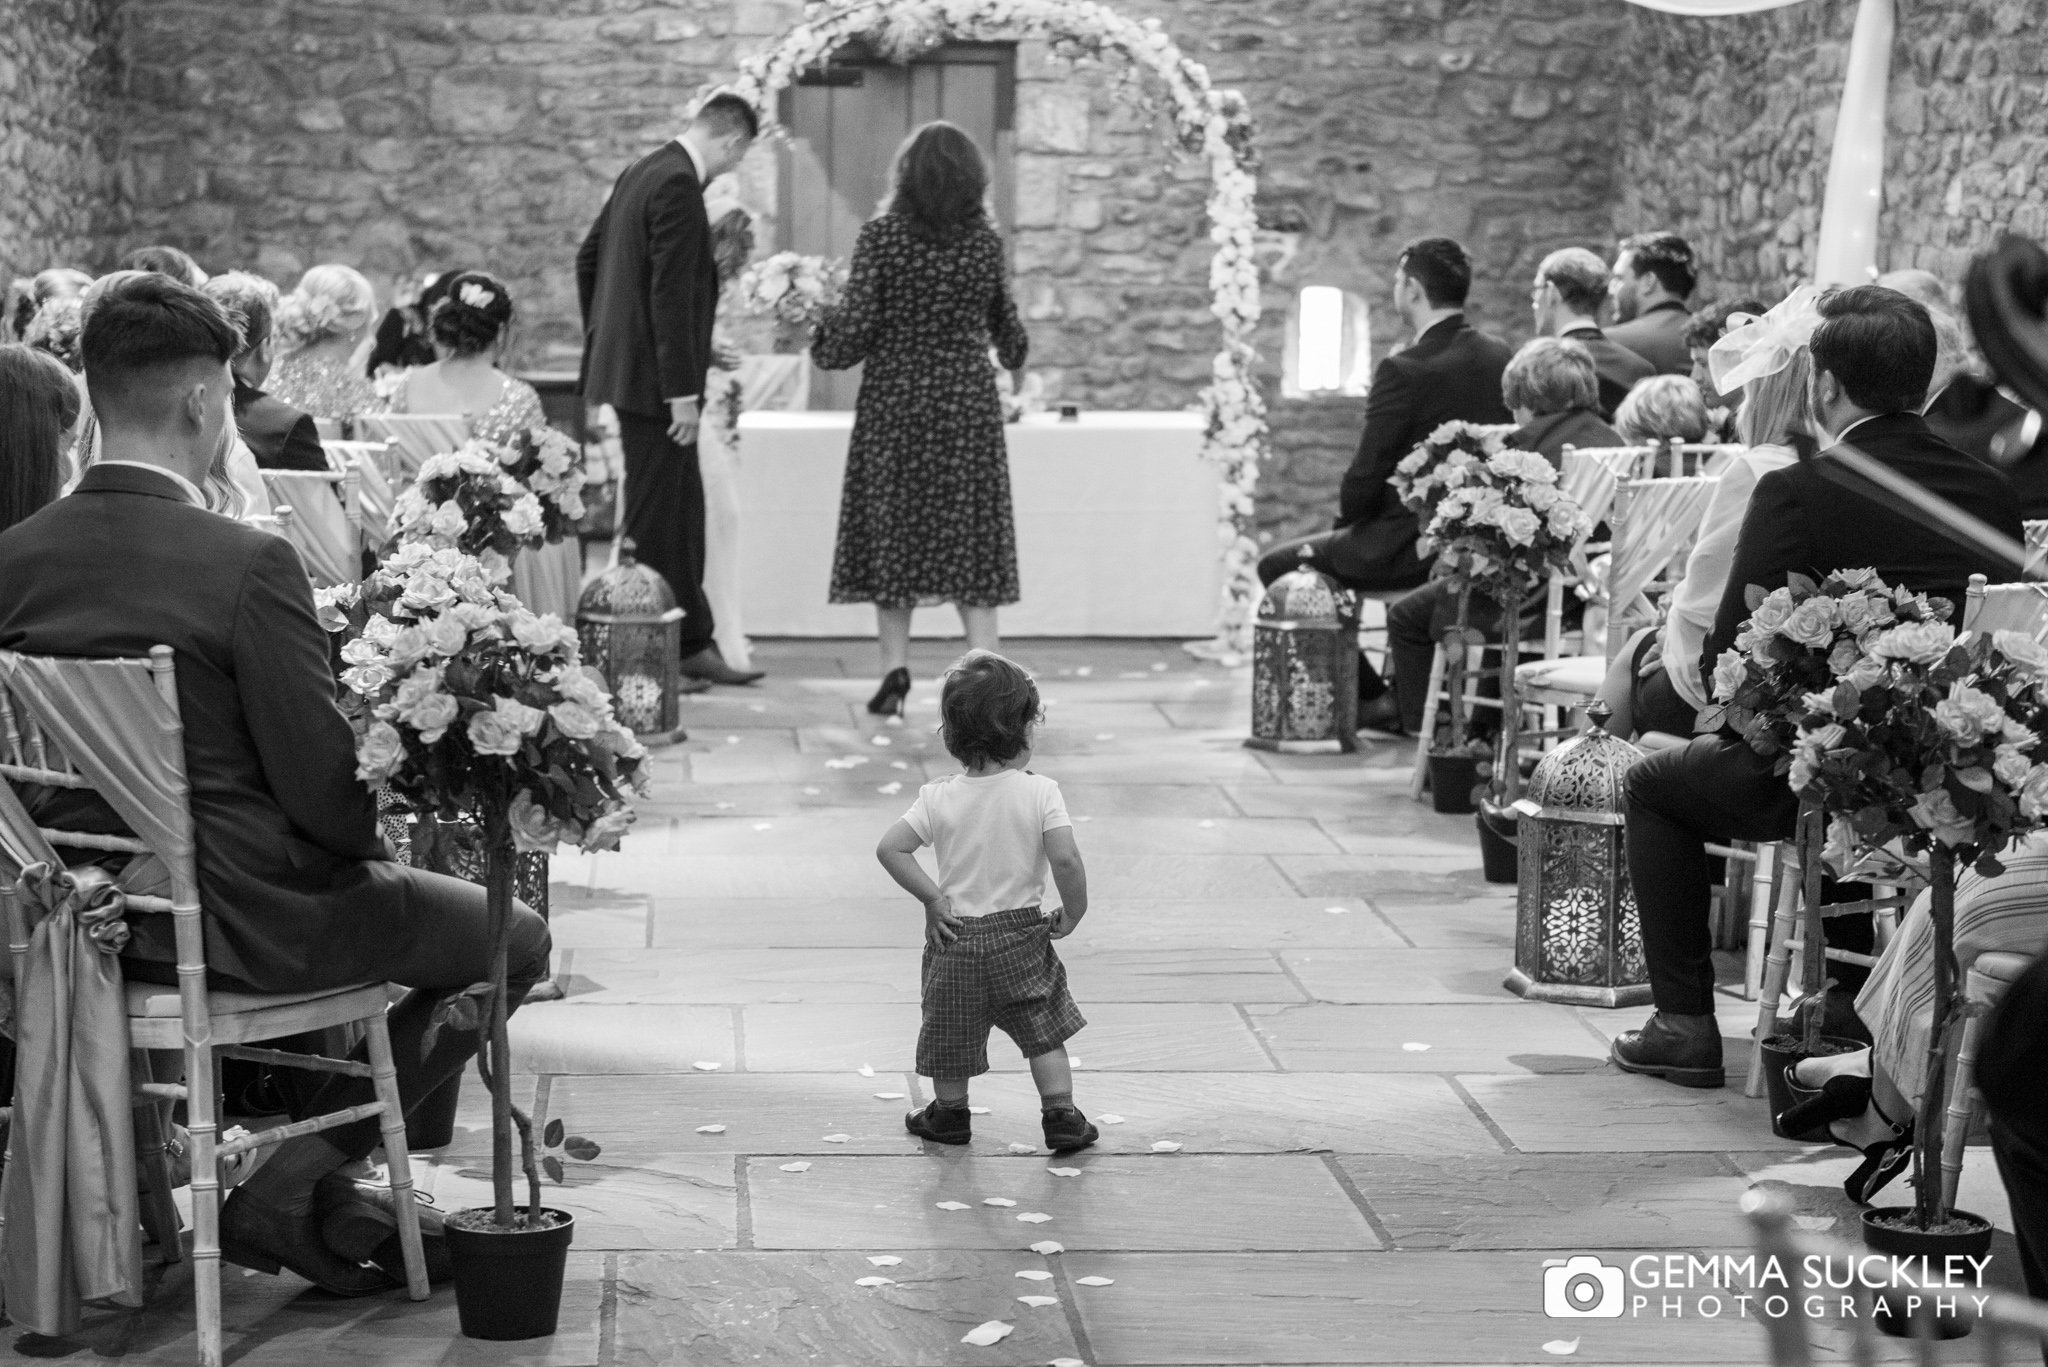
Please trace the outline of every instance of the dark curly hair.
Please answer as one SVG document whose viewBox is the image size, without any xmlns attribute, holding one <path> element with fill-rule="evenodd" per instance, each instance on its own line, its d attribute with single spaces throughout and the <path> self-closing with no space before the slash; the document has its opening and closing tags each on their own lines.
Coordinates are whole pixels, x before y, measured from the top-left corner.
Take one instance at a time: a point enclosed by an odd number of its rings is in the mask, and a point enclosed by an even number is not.
<svg viewBox="0 0 2048 1367">
<path fill-rule="evenodd" d="M 889 212 L 905 219 L 924 237 L 943 241 L 988 222 L 985 203 L 990 176 L 985 158 L 971 136 L 952 123 L 937 121 L 916 129 L 899 149 L 894 162 Z"/>
<path fill-rule="evenodd" d="M 947 673 L 940 700 L 944 742 L 949 752 L 966 768 L 1005 764 L 1027 748 L 1031 725 L 1043 717 L 1036 684 L 1022 667 L 1000 654 L 976 650 L 964 655 Z"/>
<path fill-rule="evenodd" d="M 428 317 L 432 341 L 448 347 L 459 357 L 480 354 L 496 344 L 513 317 L 513 304 L 506 286 L 492 275 L 479 271 L 464 271 L 448 279 L 441 297 L 433 303 Z"/>
</svg>

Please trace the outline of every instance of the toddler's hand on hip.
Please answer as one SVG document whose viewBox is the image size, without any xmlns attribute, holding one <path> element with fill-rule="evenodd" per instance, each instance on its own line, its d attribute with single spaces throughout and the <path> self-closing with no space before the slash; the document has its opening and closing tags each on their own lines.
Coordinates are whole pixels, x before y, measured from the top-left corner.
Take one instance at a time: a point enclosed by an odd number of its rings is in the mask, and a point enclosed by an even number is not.
<svg viewBox="0 0 2048 1367">
<path fill-rule="evenodd" d="M 1065 908 L 1060 908 L 1049 917 L 1050 937 L 1056 940 L 1065 938 L 1072 934 L 1079 924 L 1079 918 L 1071 917 Z"/>
<path fill-rule="evenodd" d="M 950 897 L 943 894 L 925 907 L 927 926 L 927 943 L 930 948 L 942 951 L 957 940 L 961 922 L 959 917 L 954 913 Z"/>
</svg>

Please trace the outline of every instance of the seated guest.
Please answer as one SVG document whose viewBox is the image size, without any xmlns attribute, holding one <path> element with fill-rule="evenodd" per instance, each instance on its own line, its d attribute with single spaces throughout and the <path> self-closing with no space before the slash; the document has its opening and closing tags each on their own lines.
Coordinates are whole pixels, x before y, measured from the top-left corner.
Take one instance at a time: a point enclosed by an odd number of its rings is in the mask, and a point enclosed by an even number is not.
<svg viewBox="0 0 2048 1367">
<path fill-rule="evenodd" d="M 1611 423 L 1616 407 L 1637 382 L 1657 373 L 1657 366 L 1603 334 L 1595 320 L 1608 292 L 1608 268 L 1595 253 L 1581 248 L 1568 248 L 1550 253 L 1538 267 L 1531 294 L 1534 324 L 1538 333 L 1579 343 L 1591 354 L 1599 384 L 1598 417 Z"/>
<path fill-rule="evenodd" d="M 81 363 L 78 354 L 78 340 L 83 304 L 82 296 L 68 295 L 53 298 L 41 307 L 30 321 L 22 339 L 25 345 L 56 359 L 75 375 L 81 370 Z"/>
<path fill-rule="evenodd" d="M 169 245 L 152 245 L 134 249 L 121 259 L 118 269 L 125 271 L 136 271 L 160 274 L 195 288 L 204 284 L 208 277 L 188 253 Z"/>
<path fill-rule="evenodd" d="M 1400 255 L 1394 286 L 1394 305 L 1417 339 L 1410 348 L 1388 355 L 1375 370 L 1359 449 L 1342 481 L 1335 530 L 1279 545 L 1263 555 L 1258 567 L 1264 584 L 1307 563 L 1350 587 L 1362 590 L 1400 589 L 1422 584 L 1428 569 L 1414 551 L 1419 529 L 1388 483 L 1396 464 L 1444 422 L 1507 423 L 1510 416 L 1501 399 L 1501 376 L 1511 353 L 1505 343 L 1468 325 L 1462 313 L 1473 275 L 1465 249 L 1450 238 L 1429 238 L 1410 243 Z"/>
<path fill-rule="evenodd" d="M 1502 379 L 1503 399 L 1521 425 L 1508 439 L 1509 446 L 1536 451 L 1560 467 L 1564 445 L 1592 448 L 1622 445 L 1618 435 L 1597 417 L 1597 376 L 1592 355 L 1578 340 L 1538 338 L 1526 343 L 1509 362 Z M 1417 734 L 1422 724 L 1433 653 L 1444 629 L 1454 624 L 1457 604 L 1448 579 L 1437 579 L 1400 599 L 1387 612 L 1387 629 L 1395 676 L 1392 694 L 1375 697 L 1360 714 L 1360 726 L 1397 734 Z M 1498 632 L 1501 613 L 1492 599 L 1474 593 L 1467 604 L 1467 624 L 1491 635 Z M 1536 595 L 1525 607 L 1528 629 L 1540 629 L 1544 600 Z"/>
<path fill-rule="evenodd" d="M 312 416 L 267 394 L 262 387 L 273 365 L 273 316 L 279 300 L 276 286 L 259 277 L 237 271 L 212 277 L 202 289 L 241 323 L 242 346 L 231 365 L 235 382 L 234 409 L 237 430 L 260 468 L 325 471 L 330 468 Z"/>
<path fill-rule="evenodd" d="M 1940 533 L 1920 514 L 1878 497 L 1830 456 L 1832 446 L 1848 442 L 1901 477 L 2018 541 L 2021 530 L 2010 485 L 2001 474 L 1935 438 L 1918 414 L 1935 364 L 1934 326 L 1924 306 L 1895 291 L 1867 285 L 1828 294 L 1817 304 L 1822 320 L 1811 337 L 1811 409 L 1824 446 L 1818 457 L 1767 473 L 1758 481 L 1740 532 L 1723 599 L 1700 659 L 1704 676 L 1750 615 L 1745 596 L 1751 585 L 1771 592 L 1795 572 L 1819 579 L 1836 570 L 1870 567 L 1889 584 L 1961 602 L 1970 574 L 2006 581 L 2014 574 L 2001 558 Z M 1794 834 L 1798 803 L 1787 782 L 1740 737 L 1726 731 L 1639 760 L 1627 777 L 1626 839 L 1656 1013 L 1642 1029 L 1621 1035 L 1610 1054 L 1619 1067 L 1694 1087 L 1722 1086 L 1721 1040 L 1713 1013 L 1714 976 L 1708 923 L 1709 865 L 1704 843 L 1741 839 L 1776 842 Z"/>
<path fill-rule="evenodd" d="M 1766 307 L 1761 301 L 1748 298 L 1706 305 L 1692 313 L 1683 337 L 1691 360 L 1690 377 L 1699 388 L 1708 410 L 1713 440 L 1727 440 L 1733 438 L 1735 409 L 1740 399 L 1740 394 L 1723 395 L 1714 386 L 1708 360 L 1709 348 L 1730 330 L 1732 316 L 1742 314 L 1753 318 L 1766 313 Z"/>
<path fill-rule="evenodd" d="M 1644 445 L 1675 440 L 1685 445 L 1702 442 L 1710 425 L 1700 389 L 1688 376 L 1675 374 L 1654 376 L 1637 384 L 1622 402 L 1615 415 L 1614 426 L 1627 444 Z"/>
<path fill-rule="evenodd" d="M 389 410 L 394 413 L 459 414 L 468 419 L 473 437 L 500 443 L 546 422 L 541 399 L 534 387 L 498 369 L 515 308 L 505 284 L 485 272 L 469 271 L 447 277 L 447 287 L 433 303 L 429 321 L 433 358 L 428 364 L 406 370 L 390 390 Z"/>
<path fill-rule="evenodd" d="M 1599 697 L 1610 709 L 1609 733 L 1632 738 L 1650 731 L 1690 738 L 1699 711 L 1710 705 L 1710 691 L 1699 667 L 1703 648 L 1722 603 L 1740 529 L 1759 478 L 1813 452 L 1805 406 L 1811 370 L 1808 340 L 1821 318 L 1815 307 L 1819 291 L 1806 286 L 1760 319 L 1750 318 L 1714 345 L 1715 382 L 1737 398 L 1737 440 L 1747 449 L 1714 459 L 1707 472 L 1719 476 L 1681 579 L 1670 596 L 1663 628 L 1640 631 L 1617 655 Z"/>
<path fill-rule="evenodd" d="M 1956 313 L 1956 301 L 1948 286 L 1932 272 L 1921 268 L 1902 268 L 1887 272 L 1877 277 L 1874 283 L 1897 291 L 1917 300 L 1932 313 Z"/>
<path fill-rule="evenodd" d="M 92 277 L 83 271 L 59 267 L 45 270 L 30 278 L 15 279 L 10 287 L 7 321 L 13 340 L 26 341 L 29 324 L 40 310 L 54 299 L 78 297 L 92 282 Z"/>
<path fill-rule="evenodd" d="M 433 308 L 447 293 L 450 282 L 463 272 L 446 271 L 422 276 L 416 295 L 410 299 L 395 300 L 378 327 L 366 367 L 367 374 L 374 380 L 385 370 L 402 370 L 432 364 L 436 358 L 431 338 L 430 319 Z"/>
<path fill-rule="evenodd" d="M 2036 1301 L 2048 1300 L 2048 1099 L 2039 1083 L 2048 1073 L 2048 955 L 2043 955 L 2009 989 L 1991 1018 L 1977 1064 L 1976 1081 L 1988 1115 L 1991 1145 L 2010 1208 L 2026 1292 Z"/>
<path fill-rule="evenodd" d="M 1855 999 L 1856 1013 L 1869 1029 L 1873 1045 L 1868 1050 L 1807 1060 L 1795 1065 L 1795 1079 L 1823 1095 L 1785 1112 L 1788 1132 L 1802 1133 L 1825 1126 L 1836 1142 L 1863 1152 L 1865 1160 L 1844 1183 L 1849 1198 L 1863 1205 L 1908 1166 L 1915 1118 L 1925 1092 L 1928 1049 L 1933 1030 L 1934 944 L 1928 892 L 1920 893 Z M 1954 897 L 1955 962 L 1964 973 L 1982 952 L 2004 952 L 2035 956 L 2048 948 L 2048 838 L 2036 835 L 2000 856 L 2005 872 L 1988 878 L 1967 867 L 1958 873 Z"/>
<path fill-rule="evenodd" d="M 53 358 L 14 342 L 0 346 L 0 532 L 16 524 L 58 498 L 67 477 L 67 458 L 83 404 L 70 375 Z"/>
<path fill-rule="evenodd" d="M 1683 375 L 1690 370 L 1690 356 L 1684 337 L 1690 318 L 1686 302 L 1697 284 L 1697 260 L 1691 245 L 1673 233 L 1641 233 L 1623 240 L 1609 279 L 1615 321 L 1606 329 L 1607 337 L 1648 359 L 1661 373 Z"/>
<path fill-rule="evenodd" d="M 223 309 L 204 294 L 162 276 L 126 274 L 103 283 L 87 310 L 82 350 L 104 450 L 73 493 L 0 534 L 0 649 L 72 657 L 141 657 L 159 643 L 174 649 L 210 980 L 225 989 L 287 994 L 392 980 L 412 989 L 388 1014 L 399 1089 L 409 1108 L 462 1068 L 477 1046 L 473 1031 L 445 1030 L 421 1051 L 435 1002 L 490 975 L 489 917 L 482 887 L 389 862 L 378 837 L 372 793 L 357 779 L 353 732 L 336 705 L 327 634 L 317 620 L 305 568 L 284 539 L 204 510 L 198 487 L 230 436 L 231 362 L 241 338 Z M 284 1142 L 227 1200 L 220 1217 L 223 1257 L 266 1272 L 281 1265 L 336 1294 L 362 1294 L 395 1284 L 382 1268 L 398 1269 L 396 1233 L 374 1248 L 331 1249 L 322 1241 L 322 1218 L 367 1209 L 353 1224 L 378 1228 L 377 1203 L 336 1174 L 381 1142 L 374 1118 Z M 170 917 L 136 918 L 121 964 L 127 977 L 166 984 L 177 981 Z M 546 970 L 548 927 L 522 904 L 512 911 L 508 986 L 514 1006 Z M 90 794 L 26 790 L 32 810 L 110 824 L 115 820 Z M 327 1113 L 373 1100 L 370 1079 L 336 1075 L 321 1082 L 312 1104 Z M 421 1212 L 433 1246 L 442 1244 L 432 1212 Z"/>
<path fill-rule="evenodd" d="M 309 268 L 293 291 L 280 302 L 272 322 L 281 348 L 281 356 L 269 379 L 269 392 L 282 402 L 322 419 L 345 425 L 378 406 L 377 393 L 353 359 L 374 320 L 375 296 L 369 281 L 353 268 L 336 263 Z"/>
<path fill-rule="evenodd" d="M 1959 321 L 1947 312 L 1933 311 L 1939 345 L 1935 379 L 1923 414 L 1931 430 L 1950 444 L 2005 471 L 2014 484 L 2024 519 L 2048 517 L 2048 455 L 2041 419 L 2008 396 L 1978 370 Z"/>
</svg>

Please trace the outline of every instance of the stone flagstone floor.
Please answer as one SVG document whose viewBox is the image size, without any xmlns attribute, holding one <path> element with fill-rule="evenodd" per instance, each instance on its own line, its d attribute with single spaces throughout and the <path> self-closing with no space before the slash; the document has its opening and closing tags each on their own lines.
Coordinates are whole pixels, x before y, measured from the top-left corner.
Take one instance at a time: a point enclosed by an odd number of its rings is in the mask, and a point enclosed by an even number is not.
<svg viewBox="0 0 2048 1367">
<path fill-rule="evenodd" d="M 457 1338 L 451 1297 L 334 1302 L 291 1278 L 227 1273 L 230 1362 L 913 1367 L 935 1364 L 1761 1363 L 1768 1355 L 1756 1322 L 1649 1308 L 1618 1319 L 1550 1320 L 1541 1311 L 1545 1259 L 1742 1249 L 1738 1196 L 1759 1180 L 1790 1191 L 1809 1226 L 1852 1235 L 1840 1153 L 1773 1140 L 1762 1103 L 1622 1076 L 1604 1062 L 1608 1039 L 1647 1015 L 1518 1002 L 1499 986 L 1512 958 L 1512 895 L 1481 881 L 1471 820 L 1437 816 L 1406 797 L 1408 748 L 1384 742 L 1355 757 L 1282 757 L 1244 749 L 1248 673 L 1192 663 L 1169 643 L 1014 642 L 1010 652 L 1038 673 L 1049 711 L 1034 767 L 1061 781 L 1090 870 L 1092 914 L 1061 950 L 1090 1026 L 1075 1042 L 1078 1102 L 1104 1125 L 1098 1148 L 1062 1161 L 1042 1154 L 1029 1078 L 998 1036 L 971 1149 L 921 1151 L 899 1118 L 929 1095 L 912 1072 L 921 916 L 874 862 L 874 842 L 923 781 L 952 767 L 933 734 L 942 643 L 920 643 L 909 724 L 877 726 L 860 706 L 874 684 L 867 643 L 767 644 L 768 683 L 688 702 L 689 742 L 658 753 L 653 798 L 621 853 L 557 858 L 552 914 L 565 1001 L 529 1007 L 513 1023 L 524 1097 L 604 1145 L 552 1198 L 579 1217 L 560 1334 L 548 1342 L 494 1346 Z M 98 1317 L 81 1341 L 16 1340 L 18 1357 L 192 1362 L 190 1280 L 171 1270 L 144 1313 Z M 472 1077 L 458 1143 L 427 1161 L 422 1181 L 449 1208 L 485 1192 L 484 1106 Z M 2006 1217 L 1983 1152 L 1973 1152 L 1962 1205 Z M 990 1319 L 1015 1328 L 990 1348 L 960 1342 Z M 1746 1036 L 1751 1008 L 1730 998 L 1723 1033 Z M 2017 1276 L 2009 1235 L 1997 1263 Z"/>
</svg>

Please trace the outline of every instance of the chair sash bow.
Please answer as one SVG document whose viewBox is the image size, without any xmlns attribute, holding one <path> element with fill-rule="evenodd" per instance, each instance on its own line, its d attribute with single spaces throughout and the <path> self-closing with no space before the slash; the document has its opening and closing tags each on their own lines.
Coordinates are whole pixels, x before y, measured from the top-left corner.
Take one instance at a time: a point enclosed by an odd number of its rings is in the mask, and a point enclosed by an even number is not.
<svg viewBox="0 0 2048 1367">
<path fill-rule="evenodd" d="M 130 932 L 125 920 L 127 897 L 105 870 L 89 865 L 71 871 L 40 862 L 25 867 L 16 890 L 35 909 L 30 913 L 34 920 L 67 914 L 102 953 L 119 955 L 129 941 Z"/>
</svg>

